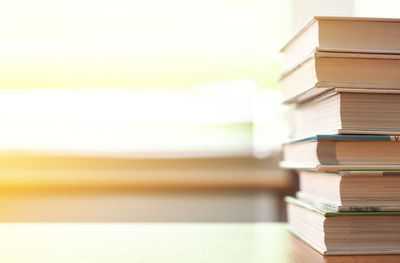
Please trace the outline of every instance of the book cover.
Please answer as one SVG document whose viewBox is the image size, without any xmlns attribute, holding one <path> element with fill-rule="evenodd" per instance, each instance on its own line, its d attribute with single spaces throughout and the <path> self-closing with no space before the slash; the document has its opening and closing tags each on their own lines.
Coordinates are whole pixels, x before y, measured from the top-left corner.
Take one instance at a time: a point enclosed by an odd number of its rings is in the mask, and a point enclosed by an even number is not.
<svg viewBox="0 0 400 263">
<path fill-rule="evenodd" d="M 400 143 L 400 135 L 375 135 L 367 134 L 363 135 L 355 134 L 342 134 L 324 135 L 320 134 L 322 135 L 317 135 L 315 136 L 292 140 L 285 144 L 289 144 L 310 141 L 399 141 Z"/>
</svg>

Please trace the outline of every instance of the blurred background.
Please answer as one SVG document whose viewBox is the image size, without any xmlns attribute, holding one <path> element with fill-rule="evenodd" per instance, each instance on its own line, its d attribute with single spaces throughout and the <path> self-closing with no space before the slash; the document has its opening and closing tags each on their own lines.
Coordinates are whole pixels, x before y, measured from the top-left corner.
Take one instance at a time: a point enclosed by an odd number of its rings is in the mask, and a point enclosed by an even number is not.
<svg viewBox="0 0 400 263">
<path fill-rule="evenodd" d="M 256 222 L 285 220 L 282 197 L 295 191 L 296 178 L 292 173 L 278 169 L 281 143 L 288 137 L 287 114 L 277 84 L 281 68 L 279 49 L 307 20 L 316 15 L 400 17 L 400 2 L 395 0 L 190 0 L 108 1 L 78 0 L 5 0 L 0 3 L 0 211 L 0 221 L 169 222 Z"/>
</svg>

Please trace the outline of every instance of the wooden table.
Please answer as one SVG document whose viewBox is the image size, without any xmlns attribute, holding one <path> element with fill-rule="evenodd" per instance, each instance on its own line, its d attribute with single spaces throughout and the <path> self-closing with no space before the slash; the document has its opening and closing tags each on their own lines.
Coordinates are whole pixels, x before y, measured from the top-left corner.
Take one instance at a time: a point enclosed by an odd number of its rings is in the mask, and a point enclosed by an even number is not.
<svg viewBox="0 0 400 263">
<path fill-rule="evenodd" d="M 287 232 L 285 224 L 159 224 L 91 223 L 49 224 L 45 223 L 31 224 L 12 223 L 8 224 L 0 224 L 0 258 L 2 262 L 93 262 L 138 262 L 142 263 L 151 262 L 159 263 L 166 262 L 209 262 L 228 263 L 243 262 L 249 263 L 258 262 L 369 262 L 400 262 L 400 256 L 336 256 L 324 257 L 292 236 Z"/>
</svg>

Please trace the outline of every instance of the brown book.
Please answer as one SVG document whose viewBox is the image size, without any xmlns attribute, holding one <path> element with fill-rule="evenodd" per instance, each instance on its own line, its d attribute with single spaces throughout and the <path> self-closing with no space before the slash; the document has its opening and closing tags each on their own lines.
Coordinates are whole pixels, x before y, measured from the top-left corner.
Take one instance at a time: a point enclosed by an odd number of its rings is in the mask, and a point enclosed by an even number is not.
<svg viewBox="0 0 400 263">
<path fill-rule="evenodd" d="M 296 193 L 298 198 L 317 207 L 329 209 L 336 211 L 400 211 L 400 171 L 340 171 L 337 173 L 329 173 L 305 171 L 300 171 L 299 176 L 300 192 Z"/>
<path fill-rule="evenodd" d="M 307 138 L 289 143 L 283 145 L 283 158 L 282 167 L 296 169 L 306 169 L 320 171 L 357 170 L 394 170 L 392 169 L 400 170 L 400 136 L 378 135 L 318 135 L 316 136 Z"/>
<path fill-rule="evenodd" d="M 317 134 L 379 134 L 400 135 L 400 94 L 382 93 L 374 93 L 380 90 L 361 90 L 355 89 L 344 92 L 329 92 L 306 102 L 298 104 L 294 113 L 293 123 L 292 121 L 294 137 L 299 138 L 308 137 Z"/>
<path fill-rule="evenodd" d="M 281 50 L 284 55 L 284 67 L 286 70 L 297 64 L 303 59 L 315 50 L 320 51 L 348 52 L 363 53 L 400 53 L 400 19 L 376 18 L 338 17 L 315 17 L 293 36 Z"/>
<path fill-rule="evenodd" d="M 289 229 L 296 235 L 322 254 L 327 255 L 352 255 L 375 254 L 400 254 L 400 212 L 337 212 L 316 208 L 298 199 L 286 197 L 288 215 Z"/>
<path fill-rule="evenodd" d="M 400 55 L 390 54 L 373 54 L 351 53 L 316 52 L 304 60 L 296 67 L 284 73 L 280 80 L 280 84 L 284 97 L 287 102 L 300 102 L 306 98 L 310 98 L 334 88 L 351 88 L 356 89 L 358 88 L 384 90 L 393 89 L 400 90 Z"/>
</svg>

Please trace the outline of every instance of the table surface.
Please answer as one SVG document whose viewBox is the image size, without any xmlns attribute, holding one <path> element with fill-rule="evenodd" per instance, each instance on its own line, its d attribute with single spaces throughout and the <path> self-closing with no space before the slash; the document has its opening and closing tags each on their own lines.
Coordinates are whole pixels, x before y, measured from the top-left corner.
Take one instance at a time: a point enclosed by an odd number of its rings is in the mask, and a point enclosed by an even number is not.
<svg viewBox="0 0 400 263">
<path fill-rule="evenodd" d="M 239 262 L 344 262 L 400 262 L 400 256 L 391 255 L 383 256 L 328 256 L 324 257 L 288 233 L 285 224 L 272 223 L 254 224 L 180 224 L 100 223 L 70 223 L 66 224 L 52 223 L 2 223 L 0 227 L 0 258 L 2 262 L 121 262 L 138 262 L 142 263 L 151 262 L 161 263 L 166 262 L 228 262 L 232 263 Z"/>
</svg>

